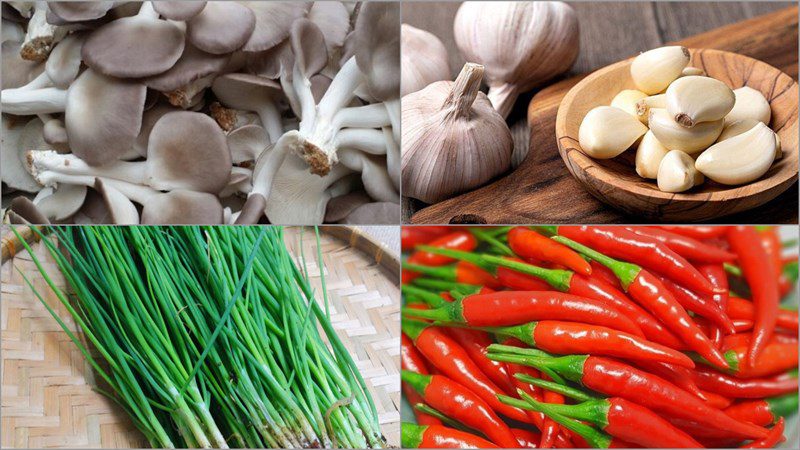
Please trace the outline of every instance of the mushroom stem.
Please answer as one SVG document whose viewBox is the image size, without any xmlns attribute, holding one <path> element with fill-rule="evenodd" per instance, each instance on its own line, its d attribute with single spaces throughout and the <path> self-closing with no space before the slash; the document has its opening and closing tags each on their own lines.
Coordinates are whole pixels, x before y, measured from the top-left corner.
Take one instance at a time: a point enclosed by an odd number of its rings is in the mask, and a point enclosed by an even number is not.
<svg viewBox="0 0 800 450">
<path fill-rule="evenodd" d="M 387 110 L 392 128 L 392 135 L 396 143 L 397 142 L 401 142 L 400 132 L 401 130 L 401 104 L 400 97 L 396 99 L 387 100 L 383 103 Z"/>
<path fill-rule="evenodd" d="M 277 108 L 273 102 L 265 102 L 256 113 L 259 115 L 262 125 L 266 131 L 271 143 L 272 142 L 277 142 L 284 133 L 283 128 L 280 111 Z"/>
<path fill-rule="evenodd" d="M 25 39 L 20 50 L 20 56 L 25 60 L 41 62 L 45 61 L 56 42 L 66 35 L 66 30 L 62 27 L 49 24 L 46 17 L 48 7 L 46 1 L 36 1 L 34 7 L 34 12 L 29 21 L 26 34 Z"/>
<path fill-rule="evenodd" d="M 393 134 L 394 128 L 390 129 L 383 127 L 383 133 L 386 144 L 386 163 L 387 171 L 396 189 L 400 192 L 401 166 L 401 156 L 400 147 L 398 144 L 399 141 L 394 138 Z"/>
<path fill-rule="evenodd" d="M 363 76 L 356 63 L 355 57 L 351 57 L 342 67 L 332 81 L 328 89 L 316 108 L 318 115 L 329 120 L 340 110 L 346 106 L 355 97 L 355 92 L 359 85 L 363 83 Z M 306 119 L 305 116 L 301 122 L 301 131 L 303 130 Z M 312 116 L 311 120 L 315 120 Z"/>
<path fill-rule="evenodd" d="M 360 150 L 370 154 L 381 155 L 386 154 L 387 150 L 387 142 L 385 137 L 383 131 L 369 128 L 348 128 L 342 130 L 336 134 L 334 146 L 341 149 L 347 149 L 347 148 Z"/>
<path fill-rule="evenodd" d="M 392 181 L 386 169 L 385 165 L 380 163 L 377 157 L 368 155 L 358 150 L 346 149 L 342 149 L 339 154 L 341 164 L 350 169 L 361 174 L 362 182 L 368 195 L 373 199 L 386 202 L 399 203 L 400 199 L 399 193 L 395 189 Z"/>
<path fill-rule="evenodd" d="M 23 86 L 18 87 L 12 89 L 27 90 L 32 90 L 44 88 L 49 87 L 53 87 L 54 85 L 52 81 L 46 71 L 44 71 L 35 78 Z"/>
<path fill-rule="evenodd" d="M 381 103 L 368 104 L 370 105 L 351 107 L 347 107 L 340 110 L 334 115 L 331 125 L 336 131 L 348 127 L 379 128 L 390 125 L 390 116 L 387 108 Z"/>
<path fill-rule="evenodd" d="M 0 94 L 0 107 L 4 113 L 19 115 L 30 115 L 54 113 L 60 113 L 65 111 L 67 98 L 67 90 L 53 87 L 42 88 L 38 89 L 29 89 L 23 88 L 8 89 L 4 90 Z"/>
<path fill-rule="evenodd" d="M 51 185 L 52 177 L 56 174 L 97 177 L 114 179 L 138 185 L 148 185 L 148 166 L 141 162 L 118 161 L 110 165 L 95 167 L 89 165 L 83 160 L 72 154 L 59 154 L 52 150 L 30 150 L 27 155 L 29 170 L 36 180 L 46 186 Z"/>
</svg>

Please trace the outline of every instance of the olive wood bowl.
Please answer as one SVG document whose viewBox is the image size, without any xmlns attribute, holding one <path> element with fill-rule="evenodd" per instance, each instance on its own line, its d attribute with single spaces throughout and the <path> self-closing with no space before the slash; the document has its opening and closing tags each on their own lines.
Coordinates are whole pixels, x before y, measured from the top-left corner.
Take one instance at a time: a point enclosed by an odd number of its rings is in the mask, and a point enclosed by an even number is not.
<svg viewBox="0 0 800 450">
<path fill-rule="evenodd" d="M 690 49 L 691 55 L 690 65 L 704 70 L 706 74 L 725 83 L 733 89 L 748 86 L 761 92 L 770 103 L 772 113 L 770 127 L 779 135 L 782 145 L 783 157 L 775 161 L 769 171 L 758 180 L 741 186 L 726 186 L 708 180 L 700 186 L 683 193 L 667 193 L 659 190 L 654 180 L 640 178 L 635 170 L 635 146 L 616 158 L 604 160 L 593 159 L 582 152 L 578 139 L 578 130 L 584 116 L 594 107 L 609 104 L 614 96 L 623 89 L 635 89 L 629 70 L 633 58 L 610 65 L 591 74 L 572 88 L 563 99 L 558 109 L 555 129 L 560 154 L 570 172 L 589 192 L 600 200 L 629 214 L 652 220 L 679 222 L 705 221 L 757 207 L 771 200 L 791 187 L 798 177 L 798 85 L 791 77 L 778 69 L 758 60 L 734 53 L 711 49 Z"/>
</svg>

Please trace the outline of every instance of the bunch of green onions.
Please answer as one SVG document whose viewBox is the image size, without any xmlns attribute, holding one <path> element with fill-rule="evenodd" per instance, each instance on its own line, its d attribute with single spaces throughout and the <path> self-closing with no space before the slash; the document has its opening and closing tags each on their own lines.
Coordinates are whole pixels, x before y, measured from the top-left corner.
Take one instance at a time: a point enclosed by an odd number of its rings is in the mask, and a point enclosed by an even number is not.
<svg viewBox="0 0 800 450">
<path fill-rule="evenodd" d="M 82 332 L 84 340 L 74 334 L 26 277 L 26 281 L 103 380 L 98 389 L 120 405 L 153 447 L 341 448 L 377 448 L 386 446 L 379 427 L 375 406 L 353 361 L 331 325 L 323 275 L 322 282 L 324 309 L 320 306 L 310 285 L 304 256 L 301 267 L 294 263 L 285 245 L 281 227 L 50 227 L 36 230 L 69 284 L 69 294 L 58 288 L 28 245 L 24 244 L 39 271 Z M 320 269 L 322 264 L 318 230 L 316 236 Z"/>
</svg>

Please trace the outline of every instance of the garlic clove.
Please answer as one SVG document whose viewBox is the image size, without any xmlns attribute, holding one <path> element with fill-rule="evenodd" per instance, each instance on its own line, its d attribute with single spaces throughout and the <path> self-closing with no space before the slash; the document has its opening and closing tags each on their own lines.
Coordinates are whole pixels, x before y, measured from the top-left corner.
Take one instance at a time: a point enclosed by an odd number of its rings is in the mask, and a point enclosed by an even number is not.
<svg viewBox="0 0 800 450">
<path fill-rule="evenodd" d="M 667 109 L 672 115 L 676 122 L 685 127 L 690 128 L 701 122 L 717 121 L 724 118 L 734 106 L 735 98 L 733 91 L 722 82 L 714 78 L 698 76 L 686 76 L 678 79 L 669 85 L 666 92 Z"/>
<path fill-rule="evenodd" d="M 682 70 L 681 75 L 682 76 L 706 76 L 705 72 L 702 69 L 694 67 L 687 67 Z"/>
<path fill-rule="evenodd" d="M 643 135 L 647 132 L 647 127 L 633 116 L 617 108 L 609 106 L 599 106 L 589 111 L 583 120 L 579 128 L 579 142 L 584 153 L 594 158 L 603 159 L 609 159 L 617 156 L 629 148 Z"/>
<path fill-rule="evenodd" d="M 637 116 L 637 102 L 647 97 L 647 94 L 637 90 L 626 89 L 618 93 L 612 100 L 610 106 L 618 108 L 624 111 L 642 121 L 641 116 Z"/>
<path fill-rule="evenodd" d="M 737 185 L 747 183 L 758 179 L 768 171 L 776 156 L 776 134 L 763 123 L 759 123 L 748 131 L 720 142 L 710 147 L 698 157 L 694 167 L 709 178 L 719 183 L 729 185 Z"/>
<path fill-rule="evenodd" d="M 733 90 L 735 97 L 735 103 L 732 109 L 725 118 L 727 123 L 747 119 L 752 119 L 757 120 L 769 126 L 771 115 L 771 108 L 769 103 L 761 92 L 747 86 Z"/>
<path fill-rule="evenodd" d="M 723 130 L 724 124 L 724 119 L 708 122 L 701 122 L 690 128 L 683 127 L 677 123 L 666 109 L 656 108 L 650 110 L 649 125 L 651 130 L 660 143 L 672 150 L 680 150 L 691 155 L 699 152 L 707 148 L 714 143 Z"/>
<path fill-rule="evenodd" d="M 693 158 L 684 152 L 677 150 L 672 150 L 665 155 L 660 164 L 657 175 L 657 183 L 658 187 L 661 191 L 673 193 L 683 192 L 704 181 L 701 173 L 699 177 Z"/>
<path fill-rule="evenodd" d="M 646 125 L 648 124 L 649 113 L 650 109 L 659 108 L 666 108 L 666 94 L 657 94 L 645 98 L 638 101 L 636 105 L 636 113 L 640 120 Z"/>
<path fill-rule="evenodd" d="M 662 145 L 651 131 L 648 131 L 643 137 L 637 149 L 635 160 L 636 171 L 641 177 L 651 179 L 656 179 L 657 177 L 660 164 L 665 155 L 669 152 L 668 148 Z"/>
<path fill-rule="evenodd" d="M 637 89 L 650 95 L 661 93 L 674 81 L 681 76 L 683 70 L 689 63 L 690 55 L 687 48 L 679 46 L 666 46 L 647 51 L 637 56 L 631 64 L 631 75 Z"/>
<path fill-rule="evenodd" d="M 724 129 L 718 138 L 716 142 L 721 142 L 725 140 L 741 134 L 751 129 L 760 122 L 754 119 L 745 119 L 737 121 L 729 122 L 726 120 Z"/>
</svg>

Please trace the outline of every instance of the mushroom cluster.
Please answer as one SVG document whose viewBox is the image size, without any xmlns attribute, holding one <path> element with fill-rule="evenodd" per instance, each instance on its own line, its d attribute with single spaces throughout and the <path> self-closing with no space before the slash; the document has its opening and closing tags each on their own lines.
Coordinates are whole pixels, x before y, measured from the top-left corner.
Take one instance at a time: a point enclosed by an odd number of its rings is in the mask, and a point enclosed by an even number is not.
<svg viewBox="0 0 800 450">
<path fill-rule="evenodd" d="M 13 222 L 148 224 L 240 224 L 399 223 L 400 152 L 399 148 L 400 84 L 399 5 L 395 2 L 154 1 L 136 2 L 90 1 L 18 1 L 2 3 L 2 183 L 4 219 Z"/>
</svg>

